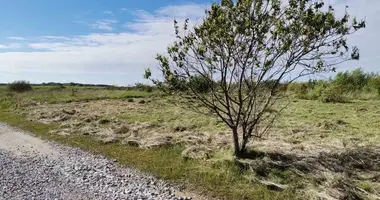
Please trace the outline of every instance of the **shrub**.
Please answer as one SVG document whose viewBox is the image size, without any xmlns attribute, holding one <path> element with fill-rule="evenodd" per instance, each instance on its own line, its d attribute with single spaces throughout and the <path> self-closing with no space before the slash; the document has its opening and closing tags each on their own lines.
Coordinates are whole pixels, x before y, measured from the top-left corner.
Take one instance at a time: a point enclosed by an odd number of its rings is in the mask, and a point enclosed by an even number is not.
<svg viewBox="0 0 380 200">
<path fill-rule="evenodd" d="M 295 94 L 296 98 L 304 99 L 308 99 L 307 96 L 307 95 L 309 91 L 309 89 L 306 83 L 292 83 L 288 85 L 288 91 L 289 91 Z"/>
<path fill-rule="evenodd" d="M 379 97 L 380 95 L 380 76 L 378 75 L 374 76 L 369 80 L 369 81 L 367 85 L 368 85 L 368 87 L 375 89 Z"/>
<path fill-rule="evenodd" d="M 287 91 L 295 95 L 295 97 L 302 99 L 314 100 L 319 99 L 323 101 L 328 101 L 334 99 L 339 96 L 343 97 L 343 96 L 347 99 L 375 99 L 380 97 L 380 75 L 373 73 L 366 73 L 360 68 L 353 71 L 340 72 L 334 77 L 327 80 L 317 80 L 306 82 L 297 82 L 288 84 Z"/>
<path fill-rule="evenodd" d="M 7 86 L 7 88 L 10 92 L 14 92 L 21 93 L 26 92 L 32 90 L 32 85 L 27 81 L 22 80 L 20 81 L 15 81 L 11 83 L 10 82 Z"/>
<path fill-rule="evenodd" d="M 289 84 L 288 89 L 288 91 L 294 93 L 296 98 L 303 99 L 311 100 L 315 100 L 319 99 L 322 95 L 323 91 L 331 84 L 326 81 L 322 80 L 310 80 L 307 82 L 297 83 L 293 83 Z"/>
<path fill-rule="evenodd" d="M 371 74 L 366 73 L 360 68 L 357 69 L 351 72 L 347 71 L 343 73 L 342 72 L 338 73 L 332 82 L 333 84 L 337 85 L 345 92 L 355 92 L 363 89 L 364 86 L 368 83 L 371 78 Z"/>
<path fill-rule="evenodd" d="M 324 103 L 343 103 L 347 102 L 347 101 L 343 94 L 343 90 L 338 86 L 334 85 L 330 85 L 330 86 L 323 90 L 322 89 L 322 93 L 320 96 L 320 100 Z"/>
<path fill-rule="evenodd" d="M 315 100 L 317 100 L 321 98 L 324 94 L 325 90 L 327 90 L 327 88 L 331 86 L 331 83 L 327 82 L 328 81 L 318 80 L 320 81 L 316 81 L 314 86 L 312 90 L 308 93 L 308 99 Z"/>
</svg>

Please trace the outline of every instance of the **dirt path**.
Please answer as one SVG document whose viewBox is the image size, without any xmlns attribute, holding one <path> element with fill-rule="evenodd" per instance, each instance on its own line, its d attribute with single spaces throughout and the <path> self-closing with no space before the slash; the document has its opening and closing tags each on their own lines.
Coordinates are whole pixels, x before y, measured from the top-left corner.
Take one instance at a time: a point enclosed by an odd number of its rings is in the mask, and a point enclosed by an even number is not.
<svg viewBox="0 0 380 200">
<path fill-rule="evenodd" d="M 0 123 L 0 149 L 13 152 L 15 154 L 20 155 L 32 153 L 43 155 L 58 156 L 59 152 L 46 142 L 38 138 L 32 136 L 14 128 L 9 127 L 5 124 Z"/>
<path fill-rule="evenodd" d="M 138 171 L 133 169 L 122 168 L 113 162 L 106 159 L 104 157 L 92 155 L 84 151 L 44 141 L 20 130 L 10 127 L 6 124 L 0 123 L 0 199 L 186 199 L 175 197 L 178 193 L 176 188 L 147 174 Z"/>
</svg>

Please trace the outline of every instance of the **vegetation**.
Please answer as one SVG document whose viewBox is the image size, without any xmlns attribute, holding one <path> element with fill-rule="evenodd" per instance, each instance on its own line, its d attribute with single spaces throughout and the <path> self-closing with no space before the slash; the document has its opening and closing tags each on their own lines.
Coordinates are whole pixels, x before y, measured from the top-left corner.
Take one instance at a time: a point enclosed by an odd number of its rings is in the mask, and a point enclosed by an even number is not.
<svg viewBox="0 0 380 200">
<path fill-rule="evenodd" d="M 100 88 L 92 87 L 79 87 L 75 88 L 75 95 L 73 95 L 73 92 L 70 87 L 52 86 L 34 86 L 33 91 L 25 92 L 24 97 L 24 103 L 28 104 L 33 102 L 33 105 L 37 103 L 42 104 L 49 103 L 47 104 L 58 103 L 66 103 L 74 101 L 87 101 L 91 100 L 112 99 L 123 99 L 140 98 L 147 97 L 151 95 L 156 95 L 153 93 L 149 93 L 141 91 L 133 90 L 120 89 L 114 90 L 110 90 L 106 88 L 98 87 Z M 11 93 L 7 92 L 6 86 L 0 87 L 0 102 L 4 102 L 4 104 L 11 104 L 17 100 L 15 95 Z"/>
<path fill-rule="evenodd" d="M 287 86 L 288 92 L 295 95 L 296 97 L 301 99 L 316 100 L 320 100 L 323 102 L 342 103 L 346 102 L 350 100 L 361 99 L 361 100 L 378 99 L 380 98 L 379 87 L 380 89 L 380 75 L 373 73 L 366 73 L 360 68 L 351 71 L 339 72 L 335 77 L 328 80 L 311 80 L 307 82 L 292 83 Z"/>
<path fill-rule="evenodd" d="M 84 149 L 94 153 L 101 154 L 113 159 L 117 159 L 119 163 L 128 166 L 137 168 L 153 174 L 160 178 L 167 180 L 171 180 L 177 183 L 188 185 L 190 190 L 196 190 L 197 192 L 206 194 L 211 197 L 215 197 L 229 199 L 265 199 L 269 200 L 276 199 L 296 199 L 294 192 L 290 190 L 282 192 L 271 191 L 260 185 L 256 184 L 245 178 L 250 172 L 241 169 L 230 160 L 222 160 L 217 163 L 211 163 L 199 160 L 184 160 L 181 155 L 182 146 L 172 146 L 154 149 L 148 151 L 118 143 L 107 144 L 107 145 L 101 143 L 90 136 L 77 135 L 65 136 L 54 134 L 49 131 L 56 129 L 58 124 L 45 124 L 33 122 L 15 112 L 10 101 L 12 96 L 5 98 L 6 90 L 0 87 L 0 121 L 32 132 L 41 138 L 58 142 L 68 145 Z M 48 99 L 44 104 L 57 103 L 67 103 L 67 98 L 75 98 L 69 101 L 80 101 L 84 100 L 82 96 L 71 97 L 69 89 L 56 90 L 49 87 L 42 87 L 28 93 L 26 101 L 34 101 Z M 146 97 L 150 97 L 145 93 L 124 91 L 110 91 L 104 88 L 93 89 L 82 89 L 80 95 L 87 94 L 86 100 L 95 100 L 99 97 L 94 94 L 102 94 L 104 99 L 113 99 L 116 97 L 129 95 L 133 98 Z M 161 113 L 167 109 L 170 104 L 166 104 L 167 108 L 159 104 L 157 108 L 149 108 L 151 113 L 147 113 L 145 117 L 138 120 L 143 121 L 149 121 L 154 118 L 152 113 Z M 129 119 L 132 121 L 138 119 L 132 115 L 141 115 L 142 110 L 130 110 L 132 114 Z M 178 117 L 179 112 L 172 116 L 169 116 L 170 111 L 161 116 L 166 120 L 169 117 Z M 148 104 L 137 104 L 142 107 Z M 201 118 L 199 122 L 208 118 Z M 183 116 L 180 121 L 185 120 Z"/>
<path fill-rule="evenodd" d="M 7 87 L 8 91 L 12 92 L 21 93 L 26 92 L 32 90 L 32 86 L 31 86 L 30 82 L 26 81 L 15 81 L 13 82 L 8 84 Z"/>
<path fill-rule="evenodd" d="M 279 0 L 266 1 L 262 0 L 224 0 L 220 3 L 214 3 L 206 13 L 204 22 L 190 30 L 186 21 L 181 31 L 177 21 L 174 22 L 177 40 L 173 45 L 169 46 L 167 52 L 168 56 L 160 55 L 156 56 L 165 81 L 150 79 L 160 88 L 184 96 L 193 95 L 196 101 L 188 101 L 199 113 L 210 114 L 221 119 L 232 131 L 235 157 L 244 157 L 247 152 L 247 143 L 253 138 L 262 138 L 268 131 L 283 108 L 279 108 L 276 112 L 267 112 L 277 106 L 279 101 L 284 95 L 283 90 L 277 90 L 282 82 L 292 82 L 301 77 L 316 73 L 334 71 L 336 65 L 348 60 L 359 60 L 359 50 L 355 47 L 349 49 L 346 37 L 365 27 L 365 21 L 358 22 L 354 17 L 351 22 L 348 12 L 341 19 L 336 16 L 332 7 L 325 7 L 323 2 L 307 0 L 290 0 L 288 6 L 282 6 Z M 324 102 L 343 101 L 336 95 L 337 88 L 329 88 L 322 96 Z M 196 80 L 208 84 L 207 90 L 199 90 L 199 84 L 192 84 Z M 145 78 L 150 78 L 151 73 L 148 69 L 145 74 Z"/>
<path fill-rule="evenodd" d="M 136 83 L 134 88 L 137 90 L 146 92 L 150 92 L 149 93 L 154 91 L 155 90 L 154 86 L 144 84 L 140 83 Z"/>
<path fill-rule="evenodd" d="M 13 92 L 18 93 L 17 102 L 17 107 L 21 106 L 22 102 L 22 98 L 21 93 L 22 93 L 33 90 L 32 89 L 32 87 L 30 83 L 22 80 L 23 81 L 14 81 L 13 83 L 9 83 L 7 86 L 7 88 L 9 92 Z"/>
<path fill-rule="evenodd" d="M 76 135 L 62 136 L 48 132 L 56 128 L 57 124 L 46 125 L 30 121 L 12 108 L 14 94 L 7 91 L 6 87 L 0 87 L 0 121 L 34 132 L 39 136 L 45 139 L 53 140 L 101 154 L 117 159 L 120 163 L 150 172 L 164 179 L 186 184 L 196 191 L 223 199 L 303 199 L 308 198 L 302 191 L 304 178 L 289 170 L 278 169 L 262 165 L 253 171 L 237 163 L 230 156 L 233 151 L 216 152 L 209 160 L 183 159 L 181 153 L 183 146 L 169 146 L 148 150 L 144 150 L 119 143 L 103 144 L 96 140 L 91 136 Z M 293 100 L 273 124 L 272 134 L 276 134 L 276 148 L 280 148 L 284 141 L 295 148 L 306 147 L 313 144 L 322 147 L 329 146 L 331 142 L 342 141 L 347 145 L 369 146 L 378 144 L 380 139 L 377 133 L 379 129 L 378 118 L 379 102 L 376 98 L 364 101 L 355 99 L 351 95 L 349 104 L 326 104 L 322 102 L 313 100 Z M 137 98 L 145 98 L 152 101 L 151 103 L 140 104 L 135 101 L 118 117 L 131 123 L 135 122 L 150 123 L 156 126 L 167 127 L 166 132 L 170 132 L 179 126 L 190 132 L 223 132 L 229 129 L 224 123 L 217 120 L 190 110 L 186 110 L 172 103 L 175 99 L 171 96 L 158 96 L 153 93 L 125 90 L 110 90 L 106 88 L 79 88 L 78 96 L 73 97 L 69 88 L 62 88 L 58 86 L 36 87 L 25 96 L 25 102 L 42 104 L 46 106 L 50 104 L 64 103 L 79 101 L 90 101 L 100 99 L 109 99 L 108 106 L 112 106 L 114 101 Z M 260 174 L 271 181 L 288 185 L 288 189 L 281 192 L 272 191 L 256 181 Z M 376 191 L 377 185 L 369 181 L 358 183 L 358 187 L 371 192 Z M 314 81 L 303 83 L 292 83 L 287 89 L 300 85 L 312 85 Z M 330 80 L 315 82 L 326 87 L 334 82 Z M 38 106 L 34 104 L 24 104 L 25 108 L 32 108 Z M 178 132 L 174 134 L 182 134 Z"/>
</svg>

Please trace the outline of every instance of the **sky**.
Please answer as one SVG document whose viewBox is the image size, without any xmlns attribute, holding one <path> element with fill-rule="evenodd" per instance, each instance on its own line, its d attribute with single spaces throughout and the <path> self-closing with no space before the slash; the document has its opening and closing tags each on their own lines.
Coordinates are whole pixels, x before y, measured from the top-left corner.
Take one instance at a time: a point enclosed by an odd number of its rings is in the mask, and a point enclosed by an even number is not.
<svg viewBox="0 0 380 200">
<path fill-rule="evenodd" d="M 2 0 L 0 7 L 0 83 L 5 83 L 17 80 L 28 80 L 33 83 L 52 82 L 74 82 L 100 84 L 129 85 L 139 82 L 148 83 L 142 78 L 145 68 L 152 68 L 155 75 L 158 62 L 154 59 L 156 54 L 165 52 L 167 46 L 173 42 L 174 38 L 173 20 L 176 19 L 180 21 L 189 18 L 193 21 L 200 21 L 204 15 L 204 11 L 214 0 L 143 0 L 136 1 L 126 0 L 11 0 Z M 367 22 L 367 28 L 349 37 L 349 44 L 358 46 L 361 51 L 361 61 L 346 62 L 338 67 L 339 71 L 350 70 L 361 67 L 366 71 L 378 72 L 380 57 L 378 48 L 380 31 L 380 0 L 326 0 L 325 2 L 333 5 L 337 12 L 344 12 L 345 4 L 349 6 L 349 13 L 360 18 L 365 18 Z"/>
</svg>

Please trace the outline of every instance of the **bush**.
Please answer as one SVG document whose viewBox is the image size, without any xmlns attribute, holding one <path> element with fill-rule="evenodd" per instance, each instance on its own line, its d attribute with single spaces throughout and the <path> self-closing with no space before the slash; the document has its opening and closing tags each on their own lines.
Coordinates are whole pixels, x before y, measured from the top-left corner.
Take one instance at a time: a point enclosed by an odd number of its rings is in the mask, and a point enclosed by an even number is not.
<svg viewBox="0 0 380 200">
<path fill-rule="evenodd" d="M 351 72 L 347 71 L 343 73 L 342 72 L 338 73 L 332 82 L 333 84 L 337 85 L 345 92 L 356 92 L 362 90 L 367 83 L 368 83 L 371 78 L 371 74 L 366 73 L 360 68 L 357 69 Z"/>
<path fill-rule="evenodd" d="M 296 98 L 303 99 L 308 99 L 307 96 L 307 95 L 309 91 L 309 89 L 306 83 L 292 83 L 288 85 L 288 91 L 289 91 L 295 94 Z"/>
<path fill-rule="evenodd" d="M 373 76 L 369 81 L 368 84 L 367 84 L 369 88 L 372 88 L 376 90 L 378 96 L 380 96 L 380 76 L 376 75 L 377 76 Z"/>
<path fill-rule="evenodd" d="M 10 92 L 14 92 L 21 93 L 26 92 L 32 90 L 32 84 L 31 86 L 30 82 L 22 80 L 23 81 L 15 81 L 11 83 L 10 82 L 7 86 L 7 88 Z"/>
<path fill-rule="evenodd" d="M 292 83 L 288 85 L 288 91 L 294 93 L 296 97 L 296 98 L 310 100 L 317 100 L 321 97 L 324 90 L 331 84 L 326 81 L 322 80 L 315 81 L 317 80 L 309 80 L 308 82 L 300 83 Z"/>
<path fill-rule="evenodd" d="M 326 81 L 320 80 L 315 82 L 315 86 L 313 88 L 308 94 L 308 99 L 315 100 L 321 99 L 321 98 L 324 94 L 327 89 L 331 86 L 331 85 L 332 84 Z"/>
<path fill-rule="evenodd" d="M 330 85 L 330 86 L 323 90 L 321 96 L 320 95 L 320 100 L 324 103 L 343 103 L 347 102 L 347 101 L 343 94 L 343 90 L 338 86 L 334 85 Z"/>
<path fill-rule="evenodd" d="M 325 102 L 336 102 L 345 101 L 349 99 L 378 99 L 380 96 L 380 75 L 373 73 L 366 73 L 360 68 L 353 71 L 339 72 L 335 77 L 328 80 L 322 80 L 305 82 L 301 82 L 288 84 L 287 91 L 295 95 L 295 97 L 300 99 L 315 100 L 319 99 Z"/>
</svg>

